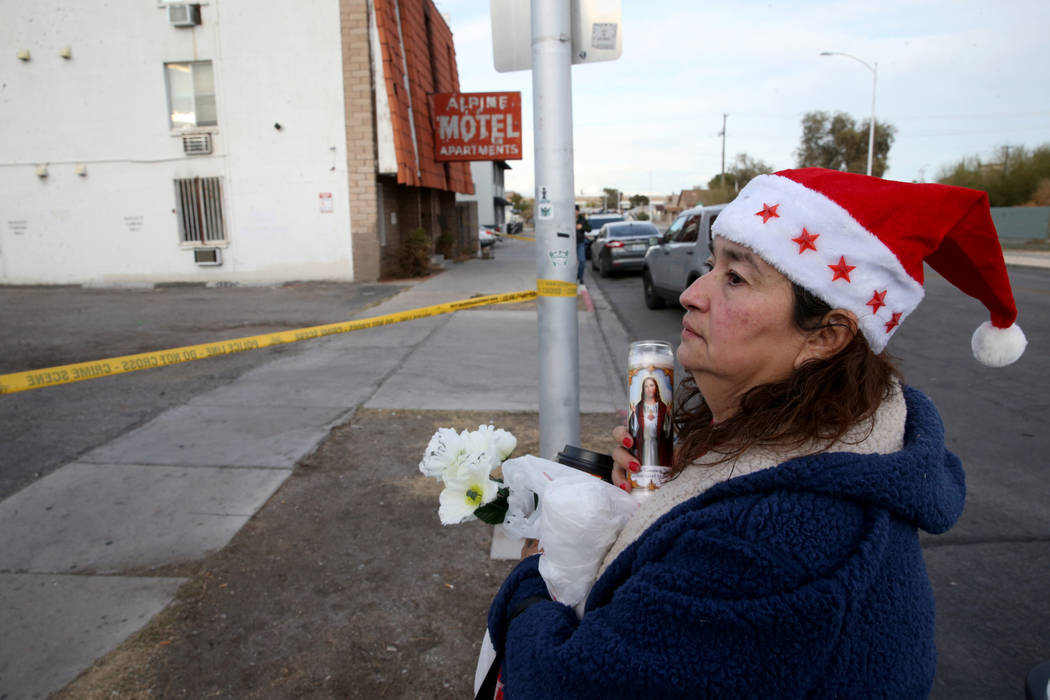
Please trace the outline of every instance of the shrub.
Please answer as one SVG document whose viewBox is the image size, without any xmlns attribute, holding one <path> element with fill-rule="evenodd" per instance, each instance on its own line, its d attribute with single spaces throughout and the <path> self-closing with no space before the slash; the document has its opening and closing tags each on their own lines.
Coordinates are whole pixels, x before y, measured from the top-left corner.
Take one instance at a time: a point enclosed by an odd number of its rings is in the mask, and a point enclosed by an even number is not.
<svg viewBox="0 0 1050 700">
<path fill-rule="evenodd" d="M 430 271 L 430 260 L 431 256 L 430 239 L 426 231 L 422 228 L 418 228 L 407 233 L 402 240 L 400 262 L 402 274 L 406 277 L 419 277 L 426 276 Z"/>
<path fill-rule="evenodd" d="M 447 259 L 454 259 L 458 251 L 457 240 L 456 236 L 453 232 L 443 231 L 438 239 L 437 246 L 437 251 Z"/>
</svg>

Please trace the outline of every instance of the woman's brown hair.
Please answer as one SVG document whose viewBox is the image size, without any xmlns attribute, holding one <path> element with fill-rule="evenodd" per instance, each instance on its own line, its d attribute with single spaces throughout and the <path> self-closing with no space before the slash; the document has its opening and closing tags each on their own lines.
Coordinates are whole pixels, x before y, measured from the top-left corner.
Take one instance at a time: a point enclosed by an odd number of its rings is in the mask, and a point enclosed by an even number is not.
<svg viewBox="0 0 1050 700">
<path fill-rule="evenodd" d="M 873 416 L 877 408 L 892 392 L 894 379 L 900 376 L 887 354 L 874 355 L 862 334 L 856 331 L 850 343 L 832 358 L 807 362 L 784 381 L 754 387 L 742 396 L 739 410 L 730 418 L 716 425 L 691 375 L 684 380 L 676 402 L 675 427 L 679 439 L 675 452 L 673 472 L 677 473 L 714 447 L 722 456 L 719 462 L 728 461 L 760 443 L 798 447 L 812 440 L 827 445 L 841 438 L 857 424 Z M 809 331 L 822 327 L 824 318 L 832 309 L 828 304 L 796 284 L 792 284 L 794 295 L 793 322 L 800 330 Z"/>
</svg>

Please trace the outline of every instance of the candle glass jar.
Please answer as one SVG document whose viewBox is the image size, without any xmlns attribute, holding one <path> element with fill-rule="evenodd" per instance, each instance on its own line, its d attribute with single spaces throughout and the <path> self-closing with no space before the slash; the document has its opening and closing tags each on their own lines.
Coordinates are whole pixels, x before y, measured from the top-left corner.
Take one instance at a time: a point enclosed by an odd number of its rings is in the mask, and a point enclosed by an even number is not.
<svg viewBox="0 0 1050 700">
<path fill-rule="evenodd" d="M 674 352 L 671 344 L 661 341 L 648 340 L 634 342 L 629 346 L 627 366 L 627 384 L 629 400 L 628 428 L 633 440 L 633 450 L 641 465 L 638 472 L 628 472 L 633 491 L 641 496 L 650 494 L 666 482 L 670 475 L 673 453 L 672 399 L 674 381 Z"/>
</svg>

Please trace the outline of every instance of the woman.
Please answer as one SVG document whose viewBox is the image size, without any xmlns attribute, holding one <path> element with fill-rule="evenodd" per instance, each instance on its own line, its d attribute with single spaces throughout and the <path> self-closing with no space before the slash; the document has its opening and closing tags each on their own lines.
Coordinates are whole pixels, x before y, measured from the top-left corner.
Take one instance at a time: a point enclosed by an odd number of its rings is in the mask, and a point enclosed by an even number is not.
<svg viewBox="0 0 1050 700">
<path fill-rule="evenodd" d="M 686 409 L 677 414 L 676 476 L 639 507 L 609 552 L 581 619 L 548 597 L 534 556 L 526 557 L 503 585 L 489 612 L 489 633 L 504 655 L 502 676 L 506 698 L 577 697 L 927 697 L 935 666 L 933 601 L 916 529 L 940 534 L 954 525 L 964 505 L 964 477 L 958 459 L 945 449 L 941 421 L 929 399 L 904 385 L 882 349 L 920 299 L 923 260 L 986 306 L 992 317 L 972 339 L 975 356 L 985 364 L 1001 366 L 1019 358 L 1024 344 L 985 193 L 943 186 L 905 184 L 814 168 L 759 176 L 718 216 L 710 271 L 680 296 L 685 313 L 678 359 L 689 375 Z M 617 428 L 616 481 L 630 491 L 623 470 L 638 467 L 629 434 Z"/>
<path fill-rule="evenodd" d="M 642 464 L 666 466 L 670 465 L 672 456 L 670 452 L 671 444 L 672 426 L 669 417 L 670 411 L 661 394 L 657 380 L 651 376 L 647 376 L 642 380 L 641 395 L 632 412 L 627 428 L 631 436 L 636 453 Z"/>
</svg>

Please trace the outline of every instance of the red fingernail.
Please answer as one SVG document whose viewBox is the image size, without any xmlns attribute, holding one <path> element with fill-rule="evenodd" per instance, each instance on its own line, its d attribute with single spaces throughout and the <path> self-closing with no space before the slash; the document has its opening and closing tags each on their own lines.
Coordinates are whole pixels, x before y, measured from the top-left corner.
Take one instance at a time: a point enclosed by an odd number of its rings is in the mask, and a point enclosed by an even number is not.
<svg viewBox="0 0 1050 700">
<path fill-rule="evenodd" d="M 619 484 L 619 486 L 622 490 L 627 491 L 627 487 L 626 482 L 622 482 L 624 483 Z"/>
<path fill-rule="evenodd" d="M 632 439 L 629 437 L 625 437 L 622 441 L 623 446 L 626 448 L 630 448 L 632 444 Z"/>
<path fill-rule="evenodd" d="M 629 469 L 633 472 L 638 472 L 640 468 L 640 463 L 632 461 L 628 464 Z"/>
</svg>

